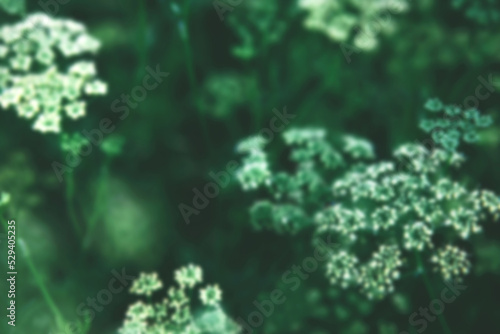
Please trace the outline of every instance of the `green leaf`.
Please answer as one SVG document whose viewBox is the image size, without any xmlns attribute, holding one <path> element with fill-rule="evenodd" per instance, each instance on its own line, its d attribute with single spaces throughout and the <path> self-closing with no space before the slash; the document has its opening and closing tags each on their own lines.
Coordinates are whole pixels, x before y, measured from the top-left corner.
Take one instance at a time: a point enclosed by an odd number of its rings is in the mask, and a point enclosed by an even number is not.
<svg viewBox="0 0 500 334">
<path fill-rule="evenodd" d="M 25 13 L 26 9 L 24 0 L 0 0 L 0 7 L 5 11 L 10 14 L 15 15 L 13 14 L 18 14 L 20 15 Z"/>
</svg>

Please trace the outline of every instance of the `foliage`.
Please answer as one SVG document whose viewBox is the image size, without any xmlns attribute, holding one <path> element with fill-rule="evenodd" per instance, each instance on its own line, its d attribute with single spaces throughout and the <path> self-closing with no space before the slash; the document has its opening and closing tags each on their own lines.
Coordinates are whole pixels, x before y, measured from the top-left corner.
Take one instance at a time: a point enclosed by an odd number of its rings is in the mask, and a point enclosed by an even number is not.
<svg viewBox="0 0 500 334">
<path fill-rule="evenodd" d="M 11 14 L 21 14 L 25 13 L 26 9 L 25 10 L 26 5 L 24 0 L 0 0 L 0 7 L 8 13 Z"/>
<path fill-rule="evenodd" d="M 227 117 L 244 105 L 251 102 L 255 97 L 257 89 L 257 84 L 255 79 L 251 77 L 232 73 L 225 73 L 227 74 L 217 73 L 219 74 L 208 77 L 204 83 L 200 101 L 200 108 L 205 112 L 216 118 L 222 119 Z"/>
<path fill-rule="evenodd" d="M 500 8 L 498 7 L 498 3 L 494 0 L 452 0 L 452 6 L 457 9 L 463 9 L 466 17 L 480 24 L 486 25 L 500 22 Z"/>
<path fill-rule="evenodd" d="M 267 52 L 270 47 L 278 43 L 283 37 L 288 27 L 288 20 L 292 15 L 289 7 L 283 10 L 279 7 L 278 2 L 261 0 L 255 0 L 253 1 L 245 1 L 237 12 L 228 18 L 228 22 L 240 39 L 240 43 L 232 48 L 232 52 L 234 56 L 243 60 L 249 60 L 261 56 Z"/>
<path fill-rule="evenodd" d="M 492 124 L 499 101 L 498 4 L 489 0 L 412 1 L 322 0 L 275 1 L 255 0 L 181 1 L 25 1 L 0 0 L 0 218 L 17 220 L 20 243 L 16 260 L 19 272 L 16 295 L 16 332 L 61 334 L 69 332 L 111 334 L 130 325 L 129 332 L 164 332 L 238 333 L 237 325 L 227 316 L 250 323 L 255 334 L 369 334 L 416 333 L 419 326 L 404 331 L 423 307 L 440 295 L 445 280 L 466 279 L 467 290 L 433 322 L 428 322 L 428 333 L 466 334 L 497 326 L 495 289 L 500 273 L 499 224 L 487 224 L 498 216 L 500 126 Z M 117 293 L 107 305 L 107 284 L 119 270 L 138 277 L 130 293 L 141 295 L 122 321 L 131 295 Z M 316 248 L 326 234 L 335 236 L 336 252 L 319 260 Z M 182 213 L 170 209 L 182 203 L 192 207 L 190 224 L 185 224 Z M 179 264 L 192 261 L 203 265 L 182 267 L 171 280 L 160 281 Z M 269 306 L 276 288 L 282 290 L 285 303 Z M 169 78 L 156 85 L 154 71 L 169 72 Z M 204 274 L 213 277 L 220 285 L 199 285 Z M 294 119 L 285 119 L 278 107 L 287 106 Z M 5 250 L 6 228 L 0 231 L 0 249 Z M 231 159 L 235 149 L 244 156 L 241 164 Z M 114 130 L 99 133 L 102 119 Z M 2 321 L 0 332 L 10 334 L 13 330 Z M 416 142 L 418 128 L 425 133 L 424 141 Z M 310 273 L 312 262 L 314 254 L 319 266 Z M 454 319 L 447 330 L 442 318 Z M 456 101 L 456 107 L 440 101 Z M 5 280 L 0 290 L 9 291 Z"/>
</svg>

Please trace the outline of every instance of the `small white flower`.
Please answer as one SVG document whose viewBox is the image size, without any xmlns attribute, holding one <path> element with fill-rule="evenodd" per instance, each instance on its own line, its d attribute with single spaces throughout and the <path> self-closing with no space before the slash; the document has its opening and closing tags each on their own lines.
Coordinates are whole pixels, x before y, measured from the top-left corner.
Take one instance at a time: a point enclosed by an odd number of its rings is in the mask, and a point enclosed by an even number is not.
<svg viewBox="0 0 500 334">
<path fill-rule="evenodd" d="M 203 288 L 205 289 L 200 289 L 200 299 L 204 305 L 213 306 L 215 306 L 219 304 L 219 303 L 222 299 L 222 292 L 219 287 L 218 285 L 210 285 Z"/>
<path fill-rule="evenodd" d="M 85 86 L 84 90 L 86 94 L 93 95 L 105 95 L 107 92 L 107 84 L 104 82 L 99 80 L 95 80 L 95 81 L 87 83 Z"/>
<path fill-rule="evenodd" d="M 43 113 L 38 117 L 33 126 L 33 129 L 39 131 L 43 133 L 48 133 L 50 132 L 55 133 L 59 133 L 60 131 L 60 124 L 61 118 L 59 114 L 55 113 Z"/>
<path fill-rule="evenodd" d="M 191 264 L 182 267 L 174 273 L 174 277 L 181 287 L 187 286 L 189 288 L 193 288 L 197 283 L 201 283 L 203 279 L 203 273 L 201 267 Z"/>
<path fill-rule="evenodd" d="M 72 74 L 78 75 L 84 77 L 92 76 L 96 75 L 97 72 L 94 63 L 85 61 L 81 61 L 74 64 L 70 67 L 68 72 Z"/>
<path fill-rule="evenodd" d="M 66 113 L 70 118 L 75 119 L 85 116 L 86 112 L 86 103 L 82 101 L 78 102 L 74 102 L 65 106 L 65 109 Z"/>
</svg>

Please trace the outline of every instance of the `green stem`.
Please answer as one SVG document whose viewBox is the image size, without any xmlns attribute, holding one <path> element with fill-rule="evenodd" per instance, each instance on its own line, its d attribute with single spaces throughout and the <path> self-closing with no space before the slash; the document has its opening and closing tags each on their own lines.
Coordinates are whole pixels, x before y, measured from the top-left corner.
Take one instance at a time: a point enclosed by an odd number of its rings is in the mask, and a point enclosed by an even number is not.
<svg viewBox="0 0 500 334">
<path fill-rule="evenodd" d="M 78 221 L 73 201 L 75 185 L 74 178 L 74 172 L 69 172 L 66 181 L 66 199 L 69 216 L 74 229 L 78 236 L 81 237 L 82 235 L 82 229 Z"/>
<path fill-rule="evenodd" d="M 178 26 L 182 41 L 185 55 L 187 71 L 190 84 L 191 88 L 194 93 L 197 91 L 197 83 L 195 75 L 194 68 L 192 53 L 191 48 L 189 41 L 187 23 L 183 20 L 178 22 L 179 26 Z"/>
<path fill-rule="evenodd" d="M 138 51 L 139 59 L 139 66 L 137 72 L 137 80 L 140 80 L 142 78 L 144 69 L 146 68 L 148 59 L 147 31 L 147 12 L 146 8 L 145 1 L 139 1 L 138 16 L 139 16 L 138 20 L 138 24 L 140 32 L 138 33 L 139 40 L 137 44 L 139 47 Z"/>
<path fill-rule="evenodd" d="M 182 40 L 185 57 L 188 76 L 191 88 L 193 92 L 196 92 L 197 84 L 194 70 L 194 66 L 191 48 L 189 38 L 188 20 L 189 16 L 189 0 L 185 0 L 184 5 L 182 11 L 182 17 L 178 21 L 178 26 L 179 34 Z"/>
<path fill-rule="evenodd" d="M 184 5 L 182 11 L 182 18 L 178 22 L 178 28 L 179 32 L 183 45 L 188 76 L 192 93 L 194 97 L 195 103 L 197 110 L 199 120 L 201 124 L 202 134 L 208 146 L 210 151 L 212 146 L 209 133 L 208 128 L 206 121 L 206 115 L 204 115 L 198 105 L 198 91 L 198 87 L 194 67 L 194 62 L 192 54 L 191 46 L 189 38 L 189 30 L 188 26 L 189 12 L 190 0 L 185 0 Z"/>
<path fill-rule="evenodd" d="M 39 289 L 42 294 L 44 299 L 55 318 L 58 328 L 63 329 L 65 322 L 61 312 L 60 311 L 51 296 L 47 288 L 33 262 L 31 258 L 29 250 L 26 244 L 23 239 L 19 239 L 19 245 L 21 249 L 29 269 Z"/>
<path fill-rule="evenodd" d="M 433 300 L 437 299 L 430 280 L 428 275 L 424 268 L 423 262 L 420 253 L 417 251 L 415 251 L 415 255 L 417 260 L 418 267 L 423 276 L 423 278 L 426 288 L 431 299 Z M 444 334 L 452 334 L 452 333 L 446 321 L 445 317 L 441 314 L 439 314 L 438 317 L 440 323 Z"/>
<path fill-rule="evenodd" d="M 101 169 L 96 194 L 93 205 L 91 217 L 88 219 L 88 223 L 83 244 L 83 248 L 86 249 L 90 246 L 91 238 L 97 222 L 99 218 L 100 218 L 105 207 L 105 191 L 107 188 L 109 173 L 109 168 L 110 160 L 107 158 Z"/>
</svg>

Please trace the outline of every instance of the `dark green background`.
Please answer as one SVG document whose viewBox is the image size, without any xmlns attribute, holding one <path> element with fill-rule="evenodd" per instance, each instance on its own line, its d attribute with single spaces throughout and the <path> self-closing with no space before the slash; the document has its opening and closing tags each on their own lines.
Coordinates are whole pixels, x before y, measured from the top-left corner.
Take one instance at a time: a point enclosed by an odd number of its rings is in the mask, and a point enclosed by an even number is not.
<svg viewBox="0 0 500 334">
<path fill-rule="evenodd" d="M 447 103 L 462 103 L 479 86 L 478 76 L 499 78 L 500 44 L 499 25 L 482 25 L 467 19 L 463 11 L 453 9 L 450 1 L 411 1 L 411 11 L 392 17 L 398 23 L 395 34 L 379 36 L 380 47 L 372 52 L 353 53 L 351 63 L 347 63 L 339 44 L 316 32 L 304 29 L 295 1 L 276 1 L 279 18 L 286 21 L 286 30 L 278 42 L 262 49 L 250 61 L 232 56 L 231 49 L 240 42 L 236 27 L 251 22 L 244 2 L 225 15 L 237 24 L 219 20 L 211 1 L 190 1 L 181 16 L 173 14 L 169 1 L 72 0 L 60 7 L 55 17 L 71 18 L 86 24 L 91 34 L 102 42 L 102 48 L 95 60 L 100 77 L 109 84 L 109 94 L 89 101 L 88 116 L 78 122 L 64 124 L 76 131 L 95 129 L 104 116 L 114 120 L 116 128 L 112 135 L 125 137 L 124 152 L 110 162 L 108 172 L 101 172 L 107 157 L 97 149 L 75 169 L 75 207 L 79 220 L 95 209 L 94 200 L 100 186 L 104 195 L 97 204 L 102 210 L 90 247 L 84 251 L 70 224 L 64 183 L 58 183 L 50 163 L 64 160 L 56 136 L 36 133 L 12 111 L 0 111 L 0 190 L 12 193 L 12 204 L 5 215 L 16 219 L 18 232 L 31 248 L 33 260 L 68 321 L 76 320 L 75 307 L 107 286 L 113 269 L 126 268 L 127 273 L 137 274 L 141 271 L 157 271 L 168 285 L 175 269 L 191 261 L 204 267 L 206 282 L 218 282 L 224 291 L 224 307 L 232 318 L 245 317 L 254 310 L 253 300 L 266 298 L 280 283 L 282 273 L 312 254 L 310 232 L 288 237 L 251 230 L 247 210 L 255 196 L 243 193 L 234 181 L 187 225 L 177 208 L 180 203 L 191 204 L 194 188 L 201 189 L 210 179 L 208 173 L 222 171 L 229 161 L 239 159 L 234 150 L 237 141 L 268 126 L 274 108 L 284 108 L 296 116 L 292 126 L 322 126 L 332 133 L 351 133 L 371 139 L 380 158 L 387 158 L 395 145 L 427 138 L 417 127 L 426 99 L 437 96 Z M 430 303 L 422 281 L 410 278 L 397 283 L 397 294 L 378 303 L 368 303 L 354 292 L 342 292 L 336 298 L 320 268 L 294 292 L 286 290 L 287 302 L 277 307 L 273 316 L 265 320 L 264 333 L 372 333 L 391 334 L 407 329 L 409 314 Z M 497 333 L 500 310 L 498 299 L 500 264 L 499 226 L 489 224 L 484 233 L 472 240 L 474 271 L 466 280 L 468 288 L 453 304 L 448 305 L 444 314 L 454 333 Z M 18 261 L 17 330 L 9 332 L 2 319 L 1 333 L 50 333 L 54 320 L 21 257 Z M 499 161 L 500 129 L 497 125 L 486 134 L 483 144 L 464 148 L 468 161 L 455 177 L 469 184 L 500 192 Z M 213 117 L 204 102 L 207 80 L 229 75 L 245 76 L 253 79 L 256 87 L 245 92 L 245 101 L 230 108 L 228 115 Z M 157 66 L 171 75 L 122 121 L 110 108 L 111 102 L 142 82 L 146 66 Z M 90 333 L 113 333 L 121 325 L 127 306 L 136 298 L 124 292 L 113 297 L 113 301 L 97 314 Z M 479 110 L 493 115 L 498 124 L 498 92 L 480 103 Z M 190 36 L 184 44 L 177 26 L 184 19 Z M 399 294 L 409 299 L 406 314 L 398 304 Z M 426 333 L 441 333 L 438 321 L 430 323 Z M 380 323 L 392 323 L 399 331 L 380 331 Z M 27 4 L 27 12 L 41 11 L 35 0 Z M 254 31 L 256 41 L 265 40 L 268 32 Z M 2 15 L 2 23 L 15 22 L 19 17 Z M 437 277 L 434 282 L 437 292 L 444 286 Z"/>
</svg>

